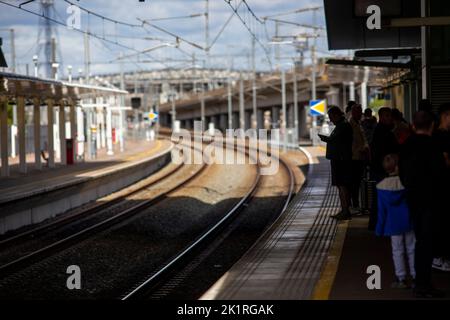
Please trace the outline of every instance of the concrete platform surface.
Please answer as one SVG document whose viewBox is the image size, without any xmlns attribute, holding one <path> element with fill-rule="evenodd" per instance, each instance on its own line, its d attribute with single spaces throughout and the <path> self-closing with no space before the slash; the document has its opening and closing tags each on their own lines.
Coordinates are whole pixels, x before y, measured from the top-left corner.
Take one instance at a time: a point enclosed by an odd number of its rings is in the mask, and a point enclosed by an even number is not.
<svg viewBox="0 0 450 320">
<path fill-rule="evenodd" d="M 368 216 L 354 217 L 348 224 L 348 227 L 343 229 L 344 237 L 339 262 L 336 269 L 335 279 L 332 284 L 328 299 L 365 299 L 372 300 L 376 299 L 391 300 L 402 300 L 415 299 L 411 289 L 395 289 L 391 287 L 392 283 L 395 279 L 395 275 L 391 253 L 391 246 L 389 237 L 376 237 L 373 232 L 368 230 Z M 433 273 L 433 282 L 434 286 L 446 292 L 446 299 L 450 299 L 450 272 L 444 272 L 436 270 Z M 367 268 L 373 265 L 380 267 L 381 288 L 369 290 L 366 284 L 368 278 L 371 274 L 367 274 Z"/>
<path fill-rule="evenodd" d="M 0 178 L 0 204 L 9 201 L 27 197 L 33 195 L 52 190 L 98 176 L 112 170 L 114 171 L 144 159 L 150 158 L 166 151 L 171 147 L 171 143 L 165 140 L 149 141 L 139 141 L 131 140 L 126 142 L 126 148 L 123 153 L 116 150 L 115 155 L 109 156 L 103 150 L 99 151 L 97 158 L 94 160 L 89 160 L 71 165 L 64 166 L 57 164 L 55 168 L 49 168 L 44 166 L 42 170 L 37 170 L 33 168 L 33 164 L 29 164 L 29 169 L 26 174 L 20 173 L 12 167 L 10 177 L 4 177 Z"/>
<path fill-rule="evenodd" d="M 329 162 L 323 158 L 323 148 L 304 148 L 313 163 L 305 169 L 306 181 L 299 193 L 295 196 L 285 212 L 279 218 L 260 238 L 255 244 L 222 278 L 205 293 L 201 299 L 239 299 L 286 300 L 309 299 L 321 274 L 321 270 L 336 230 L 336 221 L 330 217 L 339 210 L 336 191 L 330 185 Z"/>
</svg>

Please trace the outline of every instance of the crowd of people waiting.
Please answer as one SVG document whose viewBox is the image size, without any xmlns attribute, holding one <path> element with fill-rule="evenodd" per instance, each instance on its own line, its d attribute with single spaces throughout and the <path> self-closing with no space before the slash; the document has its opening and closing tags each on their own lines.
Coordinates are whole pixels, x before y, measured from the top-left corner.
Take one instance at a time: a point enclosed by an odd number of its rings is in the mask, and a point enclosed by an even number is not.
<svg viewBox="0 0 450 320">
<path fill-rule="evenodd" d="M 434 114 L 429 100 L 421 100 L 417 111 L 412 118 L 412 124 L 407 123 L 399 109 L 383 107 L 378 110 L 378 121 L 372 114 L 372 109 L 362 110 L 362 106 L 354 101 L 349 101 L 345 113 L 338 106 L 329 106 L 328 115 L 335 128 L 329 136 L 319 136 L 327 145 L 326 156 L 331 162 L 332 185 L 338 188 L 342 210 L 333 217 L 339 220 L 349 220 L 353 215 L 361 213 L 360 202 L 360 188 L 364 181 L 376 185 L 373 204 L 370 211 L 369 229 L 374 231 L 378 236 L 391 236 L 392 250 L 396 280 L 392 285 L 397 288 L 413 288 L 416 297 L 441 297 L 445 294 L 432 286 L 431 280 L 432 268 L 450 272 L 450 201 L 446 196 L 450 196 L 450 102 L 440 106 L 438 115 Z"/>
</svg>

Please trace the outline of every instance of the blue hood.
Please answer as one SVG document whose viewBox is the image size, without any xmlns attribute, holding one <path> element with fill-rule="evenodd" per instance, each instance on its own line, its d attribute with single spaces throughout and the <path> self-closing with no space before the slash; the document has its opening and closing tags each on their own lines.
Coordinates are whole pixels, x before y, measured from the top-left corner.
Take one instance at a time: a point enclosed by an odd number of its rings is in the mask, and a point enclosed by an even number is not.
<svg viewBox="0 0 450 320">
<path fill-rule="evenodd" d="M 394 176 L 386 178 L 377 184 L 378 218 L 376 230 L 376 235 L 385 236 L 398 235 L 412 230 L 412 225 L 409 210 L 406 199 L 406 192 L 398 176 Z"/>
</svg>

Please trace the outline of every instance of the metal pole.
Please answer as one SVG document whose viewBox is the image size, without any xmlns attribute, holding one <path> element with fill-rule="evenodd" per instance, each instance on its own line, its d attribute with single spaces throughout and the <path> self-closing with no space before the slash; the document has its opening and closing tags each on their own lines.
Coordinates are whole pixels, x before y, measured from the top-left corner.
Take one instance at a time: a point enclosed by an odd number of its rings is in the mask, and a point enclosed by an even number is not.
<svg viewBox="0 0 450 320">
<path fill-rule="evenodd" d="M 26 143 L 25 135 L 26 131 L 25 126 L 25 101 L 24 97 L 17 97 L 18 120 L 18 134 L 19 156 L 19 169 L 21 173 L 27 173 L 26 154 L 26 147 L 25 143 Z"/>
<path fill-rule="evenodd" d="M 316 52 L 315 54 L 316 46 L 316 41 L 317 29 L 314 29 L 314 35 L 313 44 L 311 48 L 312 69 L 311 72 L 311 86 L 312 84 L 311 90 L 312 100 L 316 100 L 317 99 L 316 94 Z M 317 116 L 313 116 L 313 122 L 312 124 L 313 128 L 317 128 Z M 316 17 L 316 11 L 314 11 L 313 14 L 313 25 L 315 25 Z"/>
<path fill-rule="evenodd" d="M 7 126 L 8 118 L 8 102 L 5 98 L 0 97 L 0 128 L 1 150 L 0 149 L 1 157 L 1 176 L 9 176 L 9 168 L 8 147 L 8 124 Z"/>
<path fill-rule="evenodd" d="M 80 158 L 84 159 L 85 155 L 86 141 L 84 125 L 84 116 L 81 105 L 76 108 L 77 118 L 76 123 L 77 127 L 77 131 L 76 138 L 77 139 L 73 142 L 77 144 L 77 154 Z"/>
<path fill-rule="evenodd" d="M 90 54 L 89 41 L 89 37 L 88 33 L 85 33 L 84 40 L 84 52 L 85 58 L 84 56 L 85 62 L 85 77 L 87 85 L 89 83 L 90 69 Z"/>
<path fill-rule="evenodd" d="M 11 49 L 11 67 L 12 73 L 15 73 L 16 71 L 16 61 L 15 44 L 15 36 L 14 29 L 10 29 L 10 33 Z"/>
<path fill-rule="evenodd" d="M 172 127 L 173 131 L 175 129 L 176 113 L 175 99 L 174 95 L 171 95 L 171 99 L 172 115 Z"/>
<path fill-rule="evenodd" d="M 366 82 L 362 82 L 361 85 L 361 106 L 364 111 L 367 107 L 367 84 Z"/>
<path fill-rule="evenodd" d="M 120 117 L 119 122 L 120 120 L 120 127 L 119 132 L 120 130 L 119 140 L 120 152 L 124 152 L 124 126 L 124 119 L 125 119 L 124 115 L 125 111 L 121 108 L 125 108 L 125 99 L 124 95 L 120 95 L 120 105 L 121 109 L 119 111 Z M 123 52 L 120 52 L 119 56 L 120 58 L 120 86 L 121 90 L 125 90 L 124 68 L 123 63 Z"/>
<path fill-rule="evenodd" d="M 245 130 L 245 126 L 244 103 L 244 85 L 242 77 L 242 73 L 240 76 L 239 96 L 239 128 Z"/>
<path fill-rule="evenodd" d="M 70 65 L 66 68 L 68 68 L 68 80 L 70 84 L 72 81 L 72 66 Z"/>
<path fill-rule="evenodd" d="M 201 97 L 201 116 L 202 130 L 205 130 L 207 126 L 206 127 L 205 120 L 205 101 L 204 92 L 204 88 L 202 88 Z"/>
<path fill-rule="evenodd" d="M 209 0 L 205 0 L 205 42 L 206 60 L 206 67 L 209 68 L 209 25 Z"/>
<path fill-rule="evenodd" d="M 17 109 L 18 108 L 17 103 L 16 104 L 11 106 L 12 108 L 12 116 L 11 135 L 11 157 L 14 158 L 17 156 L 16 143 L 16 141 L 18 129 Z"/>
<path fill-rule="evenodd" d="M 75 102 L 71 99 L 69 99 L 69 111 L 70 131 L 70 137 L 72 140 L 72 146 L 73 150 L 72 155 L 72 162 L 75 163 L 77 158 L 76 152 L 77 140 L 76 142 L 77 134 L 77 126 L 76 107 Z"/>
<path fill-rule="evenodd" d="M 159 93 L 158 95 L 158 99 L 156 101 L 156 111 L 158 115 L 156 122 L 156 127 L 157 131 L 156 136 L 158 137 L 160 125 L 159 110 L 160 99 L 159 98 Z"/>
<path fill-rule="evenodd" d="M 51 168 L 55 167 L 55 161 L 54 163 L 55 158 L 54 145 L 54 132 L 53 127 L 54 129 L 53 111 L 54 101 L 52 100 L 47 100 L 47 126 L 48 134 L 47 132 L 48 138 L 48 167 Z"/>
<path fill-rule="evenodd" d="M 421 53 L 422 87 L 422 99 L 427 99 L 428 93 L 427 95 L 428 79 L 428 74 L 427 69 L 428 71 L 427 62 L 427 27 L 422 25 L 421 30 Z M 427 1 L 425 0 L 421 0 L 421 17 L 426 17 L 427 15 Z"/>
<path fill-rule="evenodd" d="M 38 98 L 34 98 L 33 101 L 33 114 L 34 124 L 33 128 L 34 134 L 34 151 L 35 163 L 35 167 L 38 171 L 42 169 L 41 157 L 40 150 L 41 152 L 40 130 L 40 101 Z"/>
<path fill-rule="evenodd" d="M 299 135 L 299 124 L 298 105 L 298 97 L 297 78 L 296 66 L 294 64 L 293 77 L 293 93 L 294 113 L 294 125 L 295 137 L 295 141 L 298 141 Z"/>
<path fill-rule="evenodd" d="M 281 72 L 282 88 L 282 103 L 283 119 L 282 123 L 283 133 L 283 150 L 286 151 L 287 145 L 287 130 L 286 126 L 287 122 L 286 100 L 286 87 L 285 72 L 283 68 Z"/>
<path fill-rule="evenodd" d="M 196 92 L 197 83 L 196 78 L 196 57 L 194 52 L 192 56 L 193 65 L 193 69 L 192 73 L 193 79 L 193 94 L 197 93 Z"/>
<path fill-rule="evenodd" d="M 51 56 L 52 58 L 50 66 L 52 71 L 51 79 L 56 79 L 57 71 L 55 67 L 54 66 L 56 63 L 56 42 L 55 38 L 52 38 L 51 41 Z"/>
<path fill-rule="evenodd" d="M 349 84 L 349 100 L 351 101 L 355 101 L 355 84 L 352 80 Z"/>
<path fill-rule="evenodd" d="M 59 129 L 60 151 L 60 160 L 62 165 L 67 165 L 66 141 L 65 118 L 65 109 L 64 102 L 60 100 L 59 117 Z"/>
<path fill-rule="evenodd" d="M 256 64 L 255 57 L 255 38 L 252 37 L 252 72 L 253 76 L 252 83 L 252 95 L 253 111 L 254 129 L 258 130 L 257 103 L 257 98 L 256 77 L 256 67 L 255 62 Z"/>
<path fill-rule="evenodd" d="M 37 77 L 38 77 L 38 56 L 36 55 L 33 56 L 34 68 L 34 76 Z"/>
<path fill-rule="evenodd" d="M 278 71 L 280 67 L 280 46 L 276 46 L 275 51 L 276 66 L 276 70 Z M 278 37 L 279 35 L 279 22 L 275 22 L 275 37 Z"/>
<path fill-rule="evenodd" d="M 112 134 L 112 114 L 111 107 L 113 106 L 114 102 L 114 97 L 109 97 L 108 102 L 106 109 L 107 114 L 106 117 L 106 131 L 107 155 L 114 155 L 113 149 Z"/>
<path fill-rule="evenodd" d="M 345 106 L 346 104 L 347 99 L 346 88 L 346 84 L 345 81 L 342 85 L 342 93 L 343 91 L 342 100 L 342 106 Z"/>
<path fill-rule="evenodd" d="M 232 88 L 231 79 L 229 76 L 228 81 L 228 128 L 231 129 L 233 128 L 232 109 Z"/>
<path fill-rule="evenodd" d="M 312 94 L 312 100 L 316 100 L 316 66 L 315 49 L 315 45 L 313 45 L 312 48 L 311 52 L 312 54 L 312 70 L 311 74 Z"/>
<path fill-rule="evenodd" d="M 362 108 L 364 111 L 367 107 L 367 84 L 369 77 L 369 72 L 370 72 L 368 67 L 364 67 L 364 74 L 363 81 L 361 84 L 361 102 Z M 391 96 L 392 98 L 392 95 Z"/>
<path fill-rule="evenodd" d="M 134 109 L 134 129 L 135 127 L 134 136 L 136 138 L 140 138 L 140 130 L 139 115 L 139 111 L 138 109 Z M 138 92 L 137 75 L 137 68 L 134 72 L 133 78 L 134 82 L 134 92 L 135 96 Z"/>
</svg>

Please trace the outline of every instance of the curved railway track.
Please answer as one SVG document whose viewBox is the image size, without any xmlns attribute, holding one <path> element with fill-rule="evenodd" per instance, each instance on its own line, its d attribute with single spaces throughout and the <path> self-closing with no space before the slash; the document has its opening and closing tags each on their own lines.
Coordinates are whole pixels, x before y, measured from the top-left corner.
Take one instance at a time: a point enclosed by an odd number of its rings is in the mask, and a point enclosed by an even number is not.
<svg viewBox="0 0 450 320">
<path fill-rule="evenodd" d="M 119 297 L 124 300 L 138 298 L 148 293 L 151 288 L 155 288 L 171 275 L 194 259 L 199 252 L 219 235 L 249 203 L 257 190 L 261 179 L 260 171 L 261 166 L 258 162 L 257 173 L 251 186 L 238 202 L 217 222 L 212 225 L 192 242 L 156 271 L 152 271 L 150 275 L 137 284 L 131 284 L 129 291 Z M 168 194 L 180 189 L 186 184 L 200 175 L 208 165 L 202 162 L 201 167 L 186 179 L 177 183 L 176 185 L 155 197 L 141 202 L 101 221 L 41 248 L 0 266 L 0 278 L 13 274 L 27 266 L 56 254 L 76 244 L 129 218 L 165 198 Z M 115 206 L 120 206 L 121 201 L 126 201 L 127 197 L 138 194 L 181 171 L 185 164 L 180 164 L 153 182 L 142 186 L 109 202 L 95 205 L 77 213 L 14 236 L 0 241 L 0 249 L 12 245 L 21 243 L 73 223 L 82 218 L 106 211 Z M 289 189 L 281 214 L 286 208 L 294 192 L 294 175 L 288 164 L 278 158 L 289 173 Z M 248 148 L 238 150 L 240 146 L 235 146 L 235 150 L 245 153 L 250 158 Z"/>
<path fill-rule="evenodd" d="M 15 245 L 20 244 L 27 240 L 34 241 L 41 235 L 51 232 L 59 228 L 67 227 L 72 224 L 76 224 L 78 220 L 87 217 L 92 219 L 96 216 L 114 209 L 119 212 L 106 218 L 82 228 L 51 243 L 21 256 L 1 265 L 0 266 L 0 277 L 3 277 L 24 267 L 49 256 L 68 247 L 73 244 L 121 222 L 148 207 L 164 199 L 166 195 L 179 189 L 199 175 L 206 169 L 207 165 L 204 163 L 193 173 L 191 168 L 186 168 L 190 173 L 186 178 L 178 182 L 173 186 L 156 195 L 131 206 L 124 205 L 129 197 L 147 193 L 148 189 L 164 183 L 185 168 L 186 164 L 179 164 L 172 170 L 155 180 L 143 185 L 138 188 L 107 202 L 103 202 L 95 205 L 84 210 L 79 210 L 74 214 L 62 218 L 41 226 L 13 236 L 0 241 L 0 249 Z M 121 206 L 126 206 L 124 210 L 116 210 Z M 192 148 L 191 151 L 198 152 Z"/>
<path fill-rule="evenodd" d="M 168 281 L 173 279 L 172 275 L 181 271 L 187 265 L 196 259 L 200 255 L 205 254 L 201 251 L 210 246 L 214 246 L 210 243 L 220 235 L 221 231 L 227 228 L 236 217 L 236 215 L 246 207 L 256 192 L 261 179 L 260 170 L 258 166 L 258 173 L 251 187 L 238 203 L 227 212 L 224 217 L 214 224 L 192 243 L 176 255 L 162 267 L 154 272 L 128 292 L 120 297 L 121 300 L 128 300 L 145 298 L 151 295 L 153 291 L 162 286 Z M 295 183 L 295 179 L 294 174 L 290 166 L 279 157 L 277 158 L 287 171 L 289 176 L 289 189 L 279 216 L 285 211 L 294 193 Z"/>
</svg>

